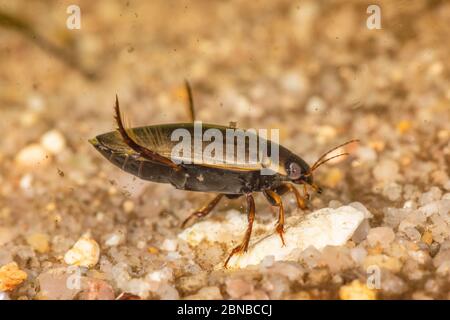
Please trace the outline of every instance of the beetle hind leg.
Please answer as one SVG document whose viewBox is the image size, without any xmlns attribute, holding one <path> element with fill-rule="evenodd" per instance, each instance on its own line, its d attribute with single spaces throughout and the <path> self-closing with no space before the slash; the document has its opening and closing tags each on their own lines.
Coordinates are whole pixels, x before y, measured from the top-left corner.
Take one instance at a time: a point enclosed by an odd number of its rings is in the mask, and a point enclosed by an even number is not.
<svg viewBox="0 0 450 320">
<path fill-rule="evenodd" d="M 267 199 L 273 206 L 277 206 L 279 208 L 279 212 L 278 221 L 276 227 L 276 231 L 279 235 L 282 242 L 282 245 L 285 246 L 284 233 L 284 224 L 285 220 L 283 203 L 280 195 L 274 191 L 270 190 L 264 190 L 263 193 Z"/>
<path fill-rule="evenodd" d="M 196 118 L 195 115 L 195 109 L 192 91 L 191 87 L 188 81 L 186 79 L 185 81 L 185 87 L 188 98 L 188 102 L 189 114 L 191 122 L 194 122 Z"/>
<path fill-rule="evenodd" d="M 225 194 L 218 194 L 218 195 L 200 209 L 196 211 L 186 218 L 183 222 L 181 226 L 183 229 L 187 224 L 188 222 L 195 218 L 200 218 L 204 217 L 210 213 L 215 207 L 217 205 L 224 195 Z"/>
<path fill-rule="evenodd" d="M 246 195 L 247 205 L 247 209 L 248 223 L 245 235 L 244 236 L 243 240 L 240 245 L 236 246 L 231 252 L 226 260 L 223 267 L 227 268 L 228 263 L 232 256 L 236 255 L 237 254 L 242 254 L 242 253 L 247 251 L 250 239 L 251 238 L 252 228 L 255 216 L 255 203 L 252 194 L 248 194 Z"/>
<path fill-rule="evenodd" d="M 163 156 L 149 149 L 135 141 L 132 136 L 128 133 L 125 127 L 123 122 L 118 99 L 116 94 L 115 108 L 115 117 L 117 124 L 118 128 L 117 129 L 123 140 L 125 144 L 141 156 L 146 159 L 152 162 L 168 166 L 176 170 L 180 170 L 182 168 L 176 164 L 170 159 Z"/>
</svg>

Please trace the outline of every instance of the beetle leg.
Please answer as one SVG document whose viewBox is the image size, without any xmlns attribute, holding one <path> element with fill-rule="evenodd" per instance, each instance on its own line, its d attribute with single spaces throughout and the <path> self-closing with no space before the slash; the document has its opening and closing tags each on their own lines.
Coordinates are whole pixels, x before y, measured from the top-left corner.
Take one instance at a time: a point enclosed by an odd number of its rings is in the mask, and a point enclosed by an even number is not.
<svg viewBox="0 0 450 320">
<path fill-rule="evenodd" d="M 277 232 L 280 236 L 282 243 L 283 247 L 285 245 L 284 236 L 284 208 L 282 202 L 281 196 L 274 191 L 270 190 L 264 190 L 263 193 L 271 204 L 278 207 L 279 209 L 279 215 L 277 224 L 276 229 Z"/>
<path fill-rule="evenodd" d="M 282 195 L 286 193 L 287 192 L 292 192 L 295 196 L 298 208 L 299 208 L 303 210 L 307 209 L 306 198 L 307 197 L 302 197 L 300 193 L 296 187 L 291 184 L 287 183 L 283 184 L 279 187 L 275 189 L 275 191 L 278 195 Z"/>
<path fill-rule="evenodd" d="M 185 80 L 185 86 L 188 97 L 190 117 L 192 123 L 193 122 L 195 121 L 195 113 L 193 97 L 191 86 L 187 80 Z"/>
<path fill-rule="evenodd" d="M 307 186 L 305 183 L 303 186 L 304 192 L 304 196 L 306 200 L 309 200 L 310 198 L 310 196 L 307 190 Z"/>
<path fill-rule="evenodd" d="M 193 213 L 188 217 L 186 218 L 182 224 L 182 228 L 184 228 L 188 222 L 192 220 L 194 218 L 201 218 L 209 214 L 214 208 L 222 198 L 225 194 L 218 194 L 217 196 L 200 209 Z"/>
<path fill-rule="evenodd" d="M 150 161 L 168 166 L 178 170 L 182 168 L 176 164 L 169 159 L 141 145 L 135 141 L 131 137 L 127 132 L 123 124 L 122 117 L 120 111 L 118 98 L 116 94 L 115 111 L 115 116 L 118 126 L 118 130 L 124 141 L 129 147 L 139 154 L 144 158 Z"/>
<path fill-rule="evenodd" d="M 247 205 L 247 209 L 248 223 L 245 235 L 241 244 L 235 247 L 231 252 L 224 264 L 224 268 L 227 268 L 227 265 L 232 256 L 236 254 L 240 254 L 247 251 L 252 231 L 253 222 L 255 217 L 255 204 L 254 199 L 251 193 L 247 194 L 246 195 Z"/>
</svg>

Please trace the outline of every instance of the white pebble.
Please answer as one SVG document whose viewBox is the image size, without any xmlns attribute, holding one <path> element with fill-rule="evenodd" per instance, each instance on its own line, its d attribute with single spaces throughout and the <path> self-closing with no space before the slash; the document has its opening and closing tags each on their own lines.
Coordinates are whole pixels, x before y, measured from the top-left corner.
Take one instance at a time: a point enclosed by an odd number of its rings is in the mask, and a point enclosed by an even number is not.
<svg viewBox="0 0 450 320">
<path fill-rule="evenodd" d="M 43 148 L 44 148 L 49 152 L 53 154 L 57 154 L 61 152 L 62 152 L 65 147 L 66 144 L 64 136 L 58 131 L 56 130 L 51 130 L 47 132 L 41 137 L 40 142 Z"/>
<path fill-rule="evenodd" d="M 419 211 L 425 215 L 427 217 L 429 217 L 436 213 L 438 213 L 440 208 L 440 202 L 442 201 L 434 201 L 432 202 L 427 204 L 419 208 Z"/>
<path fill-rule="evenodd" d="M 121 233 L 113 233 L 109 235 L 105 242 L 105 245 L 108 246 L 116 246 L 120 244 L 122 242 L 123 238 L 123 234 Z"/>
<path fill-rule="evenodd" d="M 149 292 L 151 288 L 151 285 L 145 280 L 138 278 L 134 278 L 130 280 L 126 283 L 126 285 L 121 289 L 125 289 L 128 292 L 132 294 L 137 295 L 143 299 L 145 299 L 149 296 Z"/>
<path fill-rule="evenodd" d="M 273 232 L 274 228 L 273 224 L 267 225 L 266 233 L 254 238 L 249 247 L 247 252 L 239 256 L 235 255 L 230 260 L 228 266 L 232 268 L 243 268 L 249 265 L 258 265 L 267 256 L 272 255 L 276 261 L 287 260 L 295 260 L 298 258 L 297 253 L 311 246 L 320 250 L 328 245 L 335 246 L 344 245 L 364 219 L 366 214 L 350 206 L 344 206 L 337 209 L 325 208 L 314 212 L 303 218 L 295 216 L 286 221 L 285 232 L 285 239 L 286 245 L 282 247 L 280 238 L 278 234 Z M 219 222 L 209 221 L 200 222 L 185 230 L 178 236 L 192 245 L 198 244 L 197 239 L 207 239 L 212 237 L 222 242 L 223 239 L 218 238 L 214 231 L 219 230 L 231 236 L 234 241 L 242 239 L 242 229 L 246 226 L 245 216 L 236 212 L 236 216 L 227 215 L 228 221 Z M 241 229 L 235 227 L 235 220 L 240 220 Z M 220 228 L 210 227 L 213 223 L 220 225 Z"/>
<path fill-rule="evenodd" d="M 43 98 L 39 95 L 32 95 L 28 98 L 27 102 L 27 106 L 30 110 L 37 111 L 42 111 L 44 108 L 44 102 Z"/>
<path fill-rule="evenodd" d="M 427 252 L 423 250 L 411 250 L 409 251 L 408 252 L 409 256 L 419 263 L 423 265 L 431 261 L 431 258 Z"/>
<path fill-rule="evenodd" d="M 308 101 L 306 105 L 306 111 L 311 114 L 317 113 L 321 113 L 322 112 L 327 108 L 326 103 L 323 99 L 317 96 L 312 96 Z"/>
<path fill-rule="evenodd" d="M 156 281 L 156 282 L 169 281 L 173 280 L 173 270 L 167 267 L 165 267 L 160 270 L 155 271 L 148 274 L 146 277 L 147 280 Z"/>
<path fill-rule="evenodd" d="M 175 251 L 177 248 L 177 244 L 178 246 L 177 240 L 173 239 L 165 239 L 162 244 L 161 247 L 162 250 L 169 251 Z"/>
<path fill-rule="evenodd" d="M 446 261 L 443 263 L 437 268 L 436 273 L 440 275 L 443 275 L 450 274 L 450 261 Z"/>
<path fill-rule="evenodd" d="M 145 248 L 146 244 L 146 242 L 142 240 L 141 240 L 137 242 L 137 247 L 138 249 L 142 249 Z"/>
<path fill-rule="evenodd" d="M 348 205 L 354 208 L 359 211 L 363 212 L 366 219 L 372 218 L 373 216 L 373 214 L 360 202 L 353 202 Z"/>
<path fill-rule="evenodd" d="M 352 258 L 356 263 L 361 264 L 362 264 L 367 255 L 367 250 L 362 247 L 355 247 L 350 250 L 350 254 Z"/>
<path fill-rule="evenodd" d="M 404 232 L 409 239 L 413 241 L 417 241 L 421 239 L 421 235 L 419 231 L 415 228 L 411 227 L 404 229 Z"/>
<path fill-rule="evenodd" d="M 21 189 L 23 190 L 27 190 L 31 189 L 33 181 L 33 175 L 29 174 L 25 174 L 25 175 L 21 177 L 19 184 Z"/>
<path fill-rule="evenodd" d="M 187 242 L 192 246 L 196 246 L 205 241 L 227 243 L 235 240 L 245 232 L 246 224 L 246 218 L 239 211 L 231 210 L 226 213 L 225 219 L 226 223 L 222 224 L 219 222 L 211 220 L 207 220 L 199 222 L 181 232 L 178 237 Z M 253 226 L 255 231 L 260 227 L 259 221 L 255 221 Z"/>
<path fill-rule="evenodd" d="M 307 80 L 303 75 L 297 72 L 292 72 L 285 75 L 281 78 L 281 85 L 283 89 L 292 93 L 298 93 L 305 89 L 308 85 Z"/>
<path fill-rule="evenodd" d="M 442 191 L 437 187 L 433 187 L 427 192 L 422 194 L 421 198 L 420 199 L 420 204 L 423 205 L 427 204 L 429 203 L 440 199 L 442 195 Z"/>
<path fill-rule="evenodd" d="M 166 259 L 169 261 L 173 261 L 181 259 L 181 254 L 179 252 L 173 251 L 175 252 L 168 252 L 167 256 L 166 254 Z"/>
<path fill-rule="evenodd" d="M 263 259 L 261 263 L 261 267 L 266 268 L 267 268 L 271 267 L 274 263 L 275 261 L 274 256 L 270 255 L 268 256 L 267 256 Z"/>
<path fill-rule="evenodd" d="M 308 267 L 312 268 L 316 267 L 318 263 L 321 256 L 321 254 L 319 250 L 312 246 L 309 246 L 309 247 L 302 251 L 300 255 L 299 256 L 299 260 L 300 260 L 307 264 Z"/>
<path fill-rule="evenodd" d="M 31 144 L 20 150 L 15 159 L 16 163 L 21 166 L 26 167 L 30 167 L 42 164 L 46 164 L 48 159 L 46 151 L 41 145 L 37 144 Z"/>
<path fill-rule="evenodd" d="M 389 199 L 391 201 L 396 201 L 400 199 L 402 192 L 402 186 L 394 182 L 391 182 L 386 185 L 385 186 L 383 190 L 383 195 Z"/>
<path fill-rule="evenodd" d="M 85 235 L 79 239 L 69 251 L 67 251 L 64 257 L 64 260 L 67 264 L 72 265 L 88 267 L 93 267 L 98 263 L 100 255 L 100 248 L 97 242 L 91 238 Z"/>
<path fill-rule="evenodd" d="M 417 207 L 416 203 L 412 200 L 409 200 L 405 201 L 405 202 L 403 206 L 404 209 L 416 209 Z"/>
<path fill-rule="evenodd" d="M 357 149 L 356 154 L 360 161 L 365 162 L 372 162 L 376 161 L 377 157 L 377 153 L 376 152 L 373 148 L 365 146 L 362 146 Z"/>
<path fill-rule="evenodd" d="M 383 160 L 378 163 L 374 168 L 373 170 L 373 174 L 376 180 L 383 182 L 385 182 L 394 181 L 398 179 L 399 173 L 398 175 L 399 168 L 398 164 L 395 161 L 387 159 L 388 160 Z"/>
<path fill-rule="evenodd" d="M 367 239 L 370 246 L 375 246 L 379 244 L 385 247 L 389 245 L 395 238 L 395 234 L 392 228 L 388 227 L 378 227 L 376 228 L 372 228 L 369 232 Z"/>
<path fill-rule="evenodd" d="M 179 294 L 177 290 L 172 286 L 168 284 L 163 284 L 158 288 L 157 293 L 159 296 L 161 300 L 175 300 L 179 299 Z"/>
<path fill-rule="evenodd" d="M 5 300 L 10 300 L 10 298 L 7 292 L 0 291 L 0 301 Z"/>
</svg>

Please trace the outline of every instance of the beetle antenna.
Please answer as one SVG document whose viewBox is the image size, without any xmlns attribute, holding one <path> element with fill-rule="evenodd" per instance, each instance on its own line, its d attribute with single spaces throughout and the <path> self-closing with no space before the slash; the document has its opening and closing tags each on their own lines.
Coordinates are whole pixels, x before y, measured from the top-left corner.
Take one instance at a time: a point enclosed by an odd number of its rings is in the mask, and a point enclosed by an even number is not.
<svg viewBox="0 0 450 320">
<path fill-rule="evenodd" d="M 321 162 L 318 163 L 310 170 L 311 172 L 315 170 L 322 165 L 329 161 L 338 157 L 345 156 L 349 155 L 349 153 L 345 152 L 346 153 L 342 153 L 331 157 L 321 161 Z"/>
<path fill-rule="evenodd" d="M 357 139 L 353 139 L 346 142 L 331 149 L 319 157 L 318 159 L 313 165 L 310 170 L 311 172 L 315 170 L 319 166 L 328 161 L 336 157 L 338 156 L 335 156 L 326 160 L 323 163 L 322 161 L 328 154 L 344 146 L 354 142 L 359 142 L 359 140 Z M 339 156 L 344 155 L 346 154 L 340 154 L 342 155 L 337 155 Z"/>
</svg>

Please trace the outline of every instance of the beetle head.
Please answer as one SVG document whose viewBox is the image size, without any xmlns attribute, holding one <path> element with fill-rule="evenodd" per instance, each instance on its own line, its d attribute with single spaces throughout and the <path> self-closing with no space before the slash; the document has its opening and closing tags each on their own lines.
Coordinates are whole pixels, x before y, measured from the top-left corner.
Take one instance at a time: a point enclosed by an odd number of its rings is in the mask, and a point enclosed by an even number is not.
<svg viewBox="0 0 450 320">
<path fill-rule="evenodd" d="M 293 157 L 285 163 L 286 174 L 287 172 L 287 178 L 294 183 L 299 184 L 306 184 L 311 185 L 313 182 L 313 177 L 309 165 L 299 157 Z"/>
<path fill-rule="evenodd" d="M 357 142 L 359 140 L 351 140 L 328 151 L 320 157 L 318 159 L 311 167 L 304 161 L 298 156 L 293 156 L 285 163 L 285 167 L 287 174 L 288 179 L 297 184 L 305 184 L 310 186 L 320 194 L 323 190 L 313 182 L 313 172 L 319 167 L 325 163 L 337 157 L 348 155 L 346 152 L 342 153 L 326 158 L 327 155 L 336 150 L 344 146 L 353 142 Z"/>
</svg>

